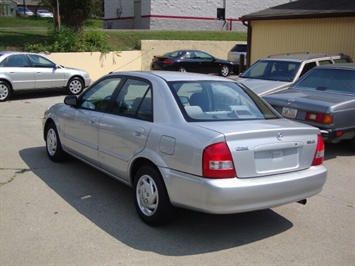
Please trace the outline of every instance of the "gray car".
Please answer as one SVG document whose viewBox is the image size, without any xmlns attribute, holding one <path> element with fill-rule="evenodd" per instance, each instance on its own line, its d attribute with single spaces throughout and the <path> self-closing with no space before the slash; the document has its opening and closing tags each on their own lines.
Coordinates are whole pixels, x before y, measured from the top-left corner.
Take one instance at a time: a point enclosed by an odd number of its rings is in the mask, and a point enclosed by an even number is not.
<svg viewBox="0 0 355 266">
<path fill-rule="evenodd" d="M 274 55 L 261 59 L 253 64 L 250 68 L 240 75 L 237 80 L 245 85 L 260 96 L 262 96 L 286 89 L 288 87 L 311 69 L 319 65 L 352 62 L 352 60 L 349 56 L 342 54 L 322 54 L 300 53 L 290 53 L 288 54 L 284 54 Z"/>
<path fill-rule="evenodd" d="M 303 124 L 292 122 L 282 117 L 258 96 L 243 86 L 230 79 L 210 75 L 159 71 L 151 72 L 138 71 L 111 73 L 101 78 L 79 96 L 67 96 L 63 103 L 56 104 L 46 109 L 43 121 L 43 131 L 47 153 L 50 159 L 56 162 L 64 160 L 69 154 L 134 188 L 134 203 L 140 218 L 149 225 L 160 225 L 172 219 L 176 206 L 214 214 L 225 214 L 243 212 L 269 208 L 297 201 L 304 203 L 306 198 L 313 196 L 320 192 L 326 180 L 327 170 L 322 164 L 324 155 L 324 143 L 317 128 Z"/>
<path fill-rule="evenodd" d="M 265 96 L 264 99 L 270 103 L 280 114 L 287 118 L 315 126 L 319 128 L 324 139 L 328 142 L 336 143 L 342 140 L 350 140 L 355 150 L 355 63 L 341 64 L 320 66 L 313 69 L 304 76 L 288 89 L 281 92 Z"/>
<path fill-rule="evenodd" d="M 76 95 L 81 93 L 85 87 L 89 86 L 91 82 L 89 75 L 86 71 L 78 69 L 65 67 L 57 64 L 44 56 L 36 53 L 0 51 L 0 101 L 5 101 L 9 99 L 13 92 L 29 90 L 37 90 L 59 88 L 65 88 L 68 94 Z"/>
</svg>

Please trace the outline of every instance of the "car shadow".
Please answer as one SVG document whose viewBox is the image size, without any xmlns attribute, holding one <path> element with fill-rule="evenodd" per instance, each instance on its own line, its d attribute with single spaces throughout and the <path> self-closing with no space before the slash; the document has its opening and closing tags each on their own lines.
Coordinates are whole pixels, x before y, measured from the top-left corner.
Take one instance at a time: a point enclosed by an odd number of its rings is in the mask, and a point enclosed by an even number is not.
<svg viewBox="0 0 355 266">
<path fill-rule="evenodd" d="M 336 158 L 339 156 L 354 156 L 355 153 L 351 146 L 350 141 L 346 140 L 340 142 L 335 144 L 331 143 L 325 143 L 325 155 L 324 160 L 328 160 Z"/>
<path fill-rule="evenodd" d="M 46 98 L 60 96 L 66 96 L 66 92 L 65 89 L 51 89 L 47 90 L 43 90 L 17 91 L 13 93 L 8 101 L 11 102 L 9 101 L 27 100 L 39 98 Z"/>
<path fill-rule="evenodd" d="M 182 209 L 178 209 L 173 221 L 166 225 L 158 227 L 150 227 L 141 221 L 135 211 L 133 201 L 133 189 L 71 157 L 64 163 L 54 163 L 49 160 L 44 147 L 37 147 L 24 149 L 19 152 L 22 159 L 28 165 L 29 169 L 79 213 L 84 216 L 97 226 L 119 241 L 135 249 L 153 252 L 168 256 L 182 256 L 200 254 L 222 250 L 245 245 L 288 231 L 293 225 L 290 221 L 270 209 L 259 211 L 229 215 L 211 215 Z"/>
</svg>

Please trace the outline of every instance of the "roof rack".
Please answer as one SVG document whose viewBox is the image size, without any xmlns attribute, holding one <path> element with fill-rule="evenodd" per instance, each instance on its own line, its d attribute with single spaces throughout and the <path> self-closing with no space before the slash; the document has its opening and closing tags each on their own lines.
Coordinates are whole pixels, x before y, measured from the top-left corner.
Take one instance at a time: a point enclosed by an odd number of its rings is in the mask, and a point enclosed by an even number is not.
<svg viewBox="0 0 355 266">
<path fill-rule="evenodd" d="M 285 55 L 301 54 L 311 54 L 308 52 L 295 52 L 291 53 L 283 53 L 279 54 L 269 55 L 268 58 L 276 56 Z"/>
</svg>

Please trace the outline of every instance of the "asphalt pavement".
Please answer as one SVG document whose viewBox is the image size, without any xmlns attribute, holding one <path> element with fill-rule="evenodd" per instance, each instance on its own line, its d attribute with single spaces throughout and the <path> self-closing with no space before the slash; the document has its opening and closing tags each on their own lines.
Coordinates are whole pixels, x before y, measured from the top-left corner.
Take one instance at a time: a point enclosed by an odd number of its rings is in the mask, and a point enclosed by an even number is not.
<svg viewBox="0 0 355 266">
<path fill-rule="evenodd" d="M 15 96 L 11 101 L 0 103 L 0 265 L 186 265 L 355 265 L 355 154 L 345 142 L 335 145 L 326 144 L 326 152 L 325 165 L 328 169 L 328 179 L 321 193 L 309 199 L 305 206 L 295 203 L 267 210 L 231 215 L 211 215 L 185 210 L 179 210 L 172 223 L 161 227 L 148 227 L 138 218 L 133 205 L 133 190 L 111 178 L 72 158 L 63 163 L 53 163 L 47 158 L 42 130 L 42 118 L 45 108 L 54 103 L 63 101 L 64 95 L 59 92 Z"/>
</svg>

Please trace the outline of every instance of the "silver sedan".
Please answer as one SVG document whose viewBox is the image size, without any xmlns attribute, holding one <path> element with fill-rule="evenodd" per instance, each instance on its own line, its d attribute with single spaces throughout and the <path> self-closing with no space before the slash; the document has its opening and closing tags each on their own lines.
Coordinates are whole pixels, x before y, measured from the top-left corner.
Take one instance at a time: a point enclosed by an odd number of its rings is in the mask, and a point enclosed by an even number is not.
<svg viewBox="0 0 355 266">
<path fill-rule="evenodd" d="M 43 122 L 43 131 L 48 156 L 52 161 L 59 162 L 65 160 L 69 154 L 134 188 L 134 203 L 139 216 L 148 225 L 161 225 L 172 219 L 175 208 L 180 207 L 215 214 L 225 214 L 243 212 L 269 208 L 293 202 L 305 202 L 306 198 L 313 196 L 320 192 L 326 180 L 327 170 L 322 164 L 324 156 L 324 144 L 317 128 L 288 120 L 282 117 L 257 95 L 238 83 L 227 78 L 198 74 L 159 71 L 155 72 L 113 72 L 101 78 L 79 96 L 67 96 L 64 101 L 48 108 L 45 112 Z"/>
<path fill-rule="evenodd" d="M 59 88 L 66 88 L 68 94 L 76 95 L 81 93 L 85 87 L 89 86 L 91 82 L 89 75 L 86 71 L 78 69 L 65 67 L 59 65 L 42 55 L 35 53 L 0 51 L 0 101 L 6 101 L 11 97 L 12 93 L 17 91 L 36 90 Z"/>
</svg>

